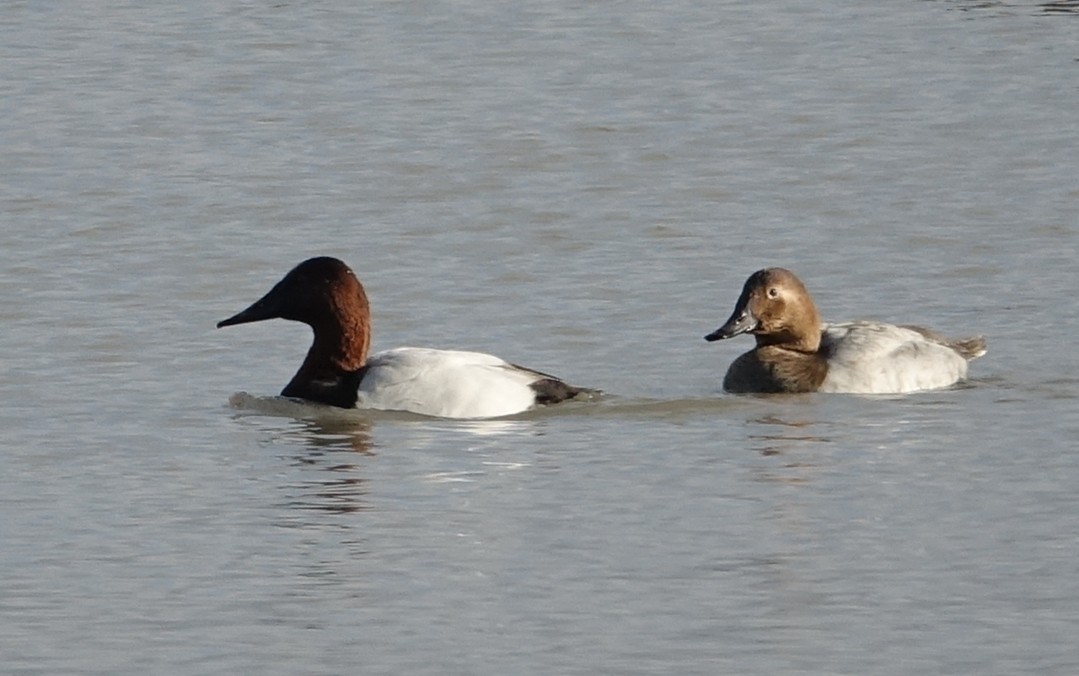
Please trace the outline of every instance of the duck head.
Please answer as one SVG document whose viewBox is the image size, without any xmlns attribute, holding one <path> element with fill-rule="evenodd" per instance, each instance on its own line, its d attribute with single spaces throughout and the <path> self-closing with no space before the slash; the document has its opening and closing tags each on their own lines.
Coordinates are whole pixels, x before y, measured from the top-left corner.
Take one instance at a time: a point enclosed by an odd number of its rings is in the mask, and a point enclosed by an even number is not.
<svg viewBox="0 0 1079 676">
<path fill-rule="evenodd" d="M 730 318 L 720 328 L 704 337 L 710 342 L 749 333 L 756 337 L 758 346 L 767 345 L 782 345 L 788 348 L 814 352 L 819 347 L 820 333 L 820 318 L 814 303 L 801 281 L 791 271 L 781 268 L 766 268 L 753 273 L 747 280 Z"/>
<path fill-rule="evenodd" d="M 359 311 L 370 313 L 363 287 L 350 268 L 339 259 L 328 257 L 318 257 L 306 260 L 295 267 L 264 296 L 242 311 L 217 323 L 218 328 L 276 318 L 291 320 L 314 326 Z"/>
<path fill-rule="evenodd" d="M 351 269 L 340 260 L 330 257 L 317 257 L 306 260 L 295 267 L 264 296 L 242 311 L 217 323 L 217 328 L 278 318 L 305 323 L 314 330 L 315 342 L 308 357 L 309 362 L 330 361 L 338 368 L 355 369 L 362 365 L 366 358 L 370 342 L 369 330 L 370 310 L 364 288 Z"/>
</svg>

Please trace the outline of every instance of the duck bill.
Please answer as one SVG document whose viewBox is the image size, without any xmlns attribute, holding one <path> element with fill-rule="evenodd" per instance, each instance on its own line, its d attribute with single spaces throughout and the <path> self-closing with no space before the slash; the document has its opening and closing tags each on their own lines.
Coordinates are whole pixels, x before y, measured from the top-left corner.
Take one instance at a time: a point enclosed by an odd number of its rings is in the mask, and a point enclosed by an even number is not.
<svg viewBox="0 0 1079 676">
<path fill-rule="evenodd" d="M 753 332 L 758 327 L 759 322 L 755 316 L 746 307 L 737 307 L 729 319 L 720 327 L 711 333 L 705 336 L 705 340 L 712 342 L 733 337 L 745 333 Z"/>
<path fill-rule="evenodd" d="M 239 313 L 217 323 L 217 328 L 266 320 L 281 317 L 279 304 L 273 290 Z"/>
</svg>

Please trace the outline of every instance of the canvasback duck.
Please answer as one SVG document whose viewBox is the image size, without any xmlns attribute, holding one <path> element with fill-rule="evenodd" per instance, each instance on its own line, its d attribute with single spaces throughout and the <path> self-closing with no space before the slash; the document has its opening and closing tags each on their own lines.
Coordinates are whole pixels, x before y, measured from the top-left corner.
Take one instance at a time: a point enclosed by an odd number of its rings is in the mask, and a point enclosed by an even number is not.
<svg viewBox="0 0 1079 676">
<path fill-rule="evenodd" d="M 338 407 L 404 411 L 447 418 L 489 418 L 519 413 L 534 406 L 557 403 L 593 391 L 571 386 L 558 378 L 512 364 L 492 355 L 474 352 L 405 347 L 380 352 L 369 357 L 371 319 L 368 301 L 362 284 L 348 266 L 336 258 L 316 257 L 300 263 L 258 301 L 239 313 L 218 323 L 217 328 L 277 318 L 301 322 L 312 327 L 315 339 L 298 372 L 280 394 Z"/>
<path fill-rule="evenodd" d="M 731 316 L 720 328 L 705 337 L 710 342 L 749 332 L 756 337 L 756 347 L 737 358 L 728 369 L 723 382 L 724 390 L 743 393 L 814 392 L 882 394 L 904 393 L 948 387 L 965 378 L 969 361 L 986 354 L 986 342 L 982 336 L 952 341 L 926 328 L 862 321 L 822 325 L 815 304 L 801 281 L 790 271 L 781 267 L 758 270 L 748 278 Z"/>
</svg>

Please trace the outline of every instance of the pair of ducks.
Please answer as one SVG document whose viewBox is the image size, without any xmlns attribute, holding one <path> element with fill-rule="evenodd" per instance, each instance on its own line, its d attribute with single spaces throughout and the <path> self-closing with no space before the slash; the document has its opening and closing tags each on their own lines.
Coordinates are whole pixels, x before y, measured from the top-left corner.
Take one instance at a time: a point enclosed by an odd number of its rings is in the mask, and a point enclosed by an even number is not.
<svg viewBox="0 0 1079 676">
<path fill-rule="evenodd" d="M 503 416 L 593 393 L 550 375 L 512 364 L 492 355 L 473 352 L 404 347 L 369 355 L 371 329 L 369 305 L 363 286 L 348 265 L 333 257 L 316 257 L 299 264 L 259 300 L 241 312 L 216 324 L 220 327 L 278 318 L 307 323 L 314 331 L 314 341 L 300 369 L 280 394 L 338 407 L 404 411 L 447 418 L 485 418 Z M 947 387 L 966 377 L 968 362 L 987 352 L 983 337 L 951 341 L 928 329 L 871 322 L 822 324 L 809 292 L 794 274 L 782 268 L 767 268 L 749 276 L 728 322 L 705 338 L 710 342 L 748 333 L 755 335 L 757 347 L 734 360 L 722 382 L 726 391 L 772 393 L 790 392 L 901 393 Z"/>
</svg>

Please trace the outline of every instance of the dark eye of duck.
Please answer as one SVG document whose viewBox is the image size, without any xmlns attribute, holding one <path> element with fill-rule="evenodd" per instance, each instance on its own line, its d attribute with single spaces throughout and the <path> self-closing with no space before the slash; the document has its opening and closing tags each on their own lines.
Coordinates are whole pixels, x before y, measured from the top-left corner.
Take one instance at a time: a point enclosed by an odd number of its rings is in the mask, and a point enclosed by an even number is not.
<svg viewBox="0 0 1079 676">
<path fill-rule="evenodd" d="M 769 288 L 767 293 L 770 299 L 771 298 L 777 298 L 779 294 L 778 290 L 776 287 L 772 287 L 770 288 Z"/>
</svg>

